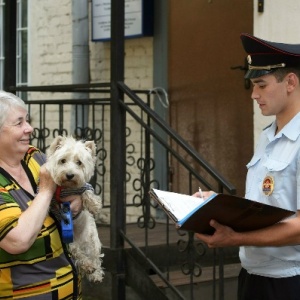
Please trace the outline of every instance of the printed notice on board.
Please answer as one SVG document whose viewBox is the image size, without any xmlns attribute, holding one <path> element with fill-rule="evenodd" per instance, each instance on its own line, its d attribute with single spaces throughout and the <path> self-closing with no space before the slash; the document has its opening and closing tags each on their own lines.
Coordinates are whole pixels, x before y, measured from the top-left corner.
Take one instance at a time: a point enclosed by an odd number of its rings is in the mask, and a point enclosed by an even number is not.
<svg viewBox="0 0 300 300">
<path fill-rule="evenodd" d="M 105 40 L 110 39 L 111 35 L 111 0 L 92 0 L 93 28 L 93 40 Z M 142 34 L 142 0 L 125 0 L 125 36 L 137 36 Z"/>
</svg>

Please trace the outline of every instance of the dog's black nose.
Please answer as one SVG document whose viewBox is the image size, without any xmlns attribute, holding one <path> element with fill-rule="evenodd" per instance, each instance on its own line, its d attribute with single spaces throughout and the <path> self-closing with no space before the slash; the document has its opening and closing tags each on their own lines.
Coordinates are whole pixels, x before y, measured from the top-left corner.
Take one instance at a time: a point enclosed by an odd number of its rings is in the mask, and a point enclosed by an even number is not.
<svg viewBox="0 0 300 300">
<path fill-rule="evenodd" d="M 74 177 L 74 174 L 66 174 L 67 179 L 70 180 Z"/>
</svg>

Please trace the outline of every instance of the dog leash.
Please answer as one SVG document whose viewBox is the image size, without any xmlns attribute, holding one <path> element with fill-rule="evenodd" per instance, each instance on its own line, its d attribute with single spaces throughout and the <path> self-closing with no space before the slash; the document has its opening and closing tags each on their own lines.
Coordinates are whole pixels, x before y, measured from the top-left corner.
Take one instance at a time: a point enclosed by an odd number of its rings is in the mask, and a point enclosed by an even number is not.
<svg viewBox="0 0 300 300">
<path fill-rule="evenodd" d="M 59 213 L 61 218 L 62 238 L 63 242 L 66 243 L 72 243 L 73 241 L 73 220 L 77 218 L 78 217 L 80 213 L 75 216 L 75 218 L 72 218 L 72 215 L 70 207 L 70 202 L 65 202 L 61 201 L 61 198 L 64 198 L 70 195 L 74 195 L 75 194 L 80 195 L 86 191 L 87 190 L 89 190 L 94 191 L 94 190 L 91 184 L 87 183 L 85 183 L 83 187 L 74 189 L 65 189 L 61 186 L 57 186 L 54 196 L 55 200 L 59 204 L 60 208 Z"/>
<path fill-rule="evenodd" d="M 59 214 L 61 219 L 60 221 L 61 225 L 62 241 L 67 244 L 72 243 L 73 241 L 73 223 L 71 211 L 70 206 L 70 202 L 62 202 L 60 198 L 61 198 L 61 193 L 63 188 L 61 186 L 57 186 L 56 190 L 54 194 L 54 198 L 58 204 L 59 206 Z"/>
</svg>

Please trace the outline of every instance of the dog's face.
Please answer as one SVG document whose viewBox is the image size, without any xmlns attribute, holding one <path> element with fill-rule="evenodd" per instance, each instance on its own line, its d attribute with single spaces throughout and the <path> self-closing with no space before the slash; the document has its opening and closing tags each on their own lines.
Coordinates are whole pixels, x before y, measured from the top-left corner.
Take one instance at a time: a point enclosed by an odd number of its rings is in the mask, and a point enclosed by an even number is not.
<svg viewBox="0 0 300 300">
<path fill-rule="evenodd" d="M 94 141 L 77 141 L 72 137 L 66 137 L 58 136 L 51 144 L 48 151 L 48 160 L 46 165 L 53 179 L 58 186 L 69 188 L 77 188 L 82 187 L 85 183 L 89 181 L 93 174 L 96 160 L 96 147 Z"/>
</svg>

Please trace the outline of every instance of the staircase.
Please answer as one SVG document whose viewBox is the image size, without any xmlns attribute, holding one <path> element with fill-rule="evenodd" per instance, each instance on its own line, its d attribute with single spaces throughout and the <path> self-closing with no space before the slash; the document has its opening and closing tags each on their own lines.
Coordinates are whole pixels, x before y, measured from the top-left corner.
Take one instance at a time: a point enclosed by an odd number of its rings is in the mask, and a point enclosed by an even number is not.
<svg viewBox="0 0 300 300">
<path fill-rule="evenodd" d="M 186 254 L 179 251 L 177 242 L 179 237 L 177 232 L 174 228 L 173 224 L 170 224 L 171 240 L 169 247 L 162 243 L 160 239 L 156 240 L 150 239 L 150 244 L 147 249 L 143 247 L 135 249 L 130 247 L 129 243 L 126 244 L 124 252 L 126 285 L 126 299 L 135 300 L 140 300 L 155 299 L 160 300 L 173 299 L 219 299 L 218 284 L 219 286 L 219 278 L 218 267 L 214 266 L 214 261 L 216 254 L 214 250 L 203 247 L 203 254 L 199 264 L 200 268 L 195 276 L 185 275 L 182 268 L 186 260 Z M 237 248 L 227 248 L 223 249 L 224 265 L 224 273 L 223 277 L 224 291 L 224 300 L 236 300 L 237 278 L 240 268 Z M 113 263 L 115 259 L 114 254 L 109 247 L 105 247 L 105 253 L 104 266 L 106 270 L 105 278 L 103 284 L 94 284 L 84 281 L 84 300 L 95 299 L 101 295 L 101 299 L 112 299 L 111 290 L 111 275 Z M 99 227 L 99 236 L 105 245 L 109 239 L 109 227 L 101 228 L 101 224 Z M 136 224 L 132 224 L 127 227 L 127 236 L 137 236 L 138 229 Z M 162 231 L 164 225 L 159 224 L 155 230 L 154 235 L 159 235 Z M 159 268 L 160 275 L 157 274 L 155 268 Z M 143 255 L 147 252 L 147 258 Z M 161 279 L 161 274 L 165 280 Z M 137 242 L 143 243 L 143 240 Z"/>
</svg>

